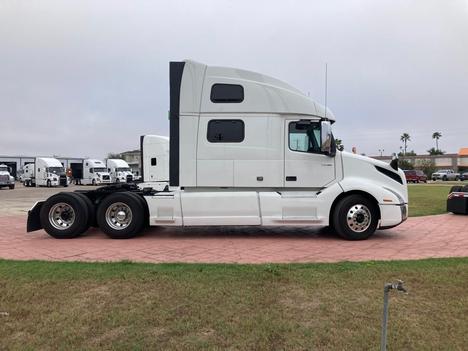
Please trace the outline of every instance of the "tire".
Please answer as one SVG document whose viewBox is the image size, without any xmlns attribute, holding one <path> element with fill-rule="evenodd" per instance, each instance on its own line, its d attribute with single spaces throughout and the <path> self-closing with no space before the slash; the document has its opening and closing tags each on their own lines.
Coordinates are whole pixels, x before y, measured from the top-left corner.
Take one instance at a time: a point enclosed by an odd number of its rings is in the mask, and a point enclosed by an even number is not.
<svg viewBox="0 0 468 351">
<path fill-rule="evenodd" d="M 85 195 L 84 194 L 75 192 L 76 193 L 69 193 L 75 196 L 77 196 L 81 198 L 85 203 L 88 209 L 88 228 L 85 229 L 87 229 L 90 227 L 97 227 L 96 215 L 96 211 L 95 206 L 89 198 Z"/>
<path fill-rule="evenodd" d="M 447 181 L 447 177 L 445 176 L 443 176 L 442 180 L 445 181 Z"/>
<path fill-rule="evenodd" d="M 57 239 L 64 239 L 75 238 L 84 232 L 88 227 L 88 209 L 84 201 L 79 197 L 72 193 L 67 193 L 61 192 L 50 197 L 43 205 L 40 211 L 40 217 L 41 225 L 48 234 Z M 63 212 L 60 215 L 54 216 L 54 206 L 57 211 Z M 70 209 L 72 209 L 73 219 L 70 218 Z"/>
<path fill-rule="evenodd" d="M 436 181 L 436 178 L 432 178 L 432 181 Z"/>
<path fill-rule="evenodd" d="M 98 208 L 97 215 L 97 221 L 101 230 L 113 239 L 125 239 L 134 237 L 143 229 L 145 213 L 141 201 L 134 196 L 139 196 L 128 192 L 116 192 L 103 199 Z M 121 214 L 121 218 L 117 218 L 118 214 Z"/>
<path fill-rule="evenodd" d="M 96 184 L 96 182 L 94 178 L 92 181 L 92 186 L 95 186 Z"/>
<path fill-rule="evenodd" d="M 9 185 L 9 189 L 12 190 L 16 189 L 15 188 L 15 184 L 11 184 L 13 185 Z"/>
<path fill-rule="evenodd" d="M 49 187 L 51 187 L 51 181 L 49 180 L 47 180 L 46 186 Z"/>
<path fill-rule="evenodd" d="M 144 210 L 144 223 L 142 227 L 142 230 L 147 227 L 149 227 L 149 210 L 147 204 L 147 203 L 143 197 L 137 194 L 130 192 L 127 193 L 132 196 L 133 196 L 139 200 Z"/>
<path fill-rule="evenodd" d="M 459 179 L 459 177 L 457 175 L 455 178 L 455 181 L 458 181 Z"/>
<path fill-rule="evenodd" d="M 379 219 L 378 210 L 375 203 L 369 199 L 361 195 L 350 195 L 340 200 L 335 208 L 332 219 L 333 226 L 338 234 L 343 238 L 347 240 L 363 240 L 368 238 L 376 231 Z"/>
</svg>

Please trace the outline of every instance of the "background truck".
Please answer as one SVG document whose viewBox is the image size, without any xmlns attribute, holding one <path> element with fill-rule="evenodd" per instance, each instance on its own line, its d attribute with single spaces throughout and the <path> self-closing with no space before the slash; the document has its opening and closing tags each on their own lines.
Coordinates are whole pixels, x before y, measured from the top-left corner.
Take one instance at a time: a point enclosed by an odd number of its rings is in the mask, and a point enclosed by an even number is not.
<svg viewBox="0 0 468 351">
<path fill-rule="evenodd" d="M 110 175 L 107 169 L 106 165 L 103 161 L 96 159 L 86 159 L 79 163 L 71 163 L 70 166 L 72 174 L 72 178 L 78 183 L 84 185 L 97 185 L 110 184 L 111 182 Z"/>
<path fill-rule="evenodd" d="M 3 164 L 0 164 L 0 189 L 3 187 L 7 187 L 10 189 L 14 189 L 15 187 L 15 180 L 13 176 L 11 176 L 9 167 Z"/>
<path fill-rule="evenodd" d="M 106 164 L 108 172 L 110 176 L 111 183 L 129 183 L 133 181 L 133 174 L 127 162 L 121 159 L 107 159 Z"/>
<path fill-rule="evenodd" d="M 61 186 L 68 187 L 68 179 L 63 166 L 60 161 L 54 158 L 37 157 L 34 163 L 27 164 L 23 168 L 23 182 L 24 186 L 46 186 L 48 187 Z"/>
<path fill-rule="evenodd" d="M 454 170 L 448 169 L 444 169 L 446 170 L 440 170 L 432 174 L 432 177 L 431 177 L 433 181 L 438 180 L 448 181 L 449 180 L 459 180 L 460 176 L 460 174 L 453 171 Z"/>
<path fill-rule="evenodd" d="M 330 226 L 338 234 L 347 240 L 361 240 L 369 237 L 377 230 L 396 226 L 407 219 L 408 197 L 406 180 L 396 157 L 390 164 L 369 158 L 337 150 L 331 127 L 336 120 L 331 111 L 284 82 L 258 73 L 223 67 L 213 67 L 191 61 L 170 62 L 169 163 L 169 183 L 162 189 L 152 185 L 147 178 L 153 162 L 157 168 L 159 150 L 152 155 L 151 144 L 142 137 L 143 182 L 139 188 L 136 184 L 124 184 L 102 187 L 95 190 L 56 194 L 44 201 L 37 202 L 29 212 L 27 228 L 28 232 L 44 228 L 53 238 L 75 238 L 96 222 L 100 229 L 113 238 L 129 238 L 138 234 L 146 226 L 206 226 L 210 225 L 289 226 Z M 118 168 L 127 166 L 112 165 L 108 159 L 108 168 L 118 172 Z"/>
</svg>

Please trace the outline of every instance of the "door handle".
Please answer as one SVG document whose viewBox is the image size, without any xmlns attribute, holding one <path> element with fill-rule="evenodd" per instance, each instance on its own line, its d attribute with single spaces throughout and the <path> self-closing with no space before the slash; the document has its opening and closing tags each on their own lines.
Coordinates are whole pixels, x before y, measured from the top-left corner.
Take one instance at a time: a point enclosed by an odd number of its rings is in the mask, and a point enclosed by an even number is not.
<svg viewBox="0 0 468 351">
<path fill-rule="evenodd" d="M 333 166 L 333 164 L 331 163 L 323 163 L 320 165 L 325 166 Z"/>
<path fill-rule="evenodd" d="M 286 176 L 286 181 L 297 181 L 297 177 L 295 176 Z"/>
</svg>

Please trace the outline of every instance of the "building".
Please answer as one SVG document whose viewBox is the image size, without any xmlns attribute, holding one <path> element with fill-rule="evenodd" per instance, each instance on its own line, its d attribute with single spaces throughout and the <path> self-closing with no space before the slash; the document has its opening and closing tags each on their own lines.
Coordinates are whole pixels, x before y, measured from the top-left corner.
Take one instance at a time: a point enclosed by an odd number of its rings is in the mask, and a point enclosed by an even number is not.
<svg viewBox="0 0 468 351">
<path fill-rule="evenodd" d="M 128 151 L 121 153 L 120 156 L 123 159 L 128 163 L 130 167 L 132 172 L 136 175 L 141 175 L 141 153 L 140 149 L 135 149 L 137 150 Z"/>
<path fill-rule="evenodd" d="M 62 164 L 65 168 L 69 168 L 71 163 L 81 163 L 85 158 L 66 157 L 48 156 L 12 156 L 0 155 L 0 164 L 5 164 L 11 168 L 11 175 L 18 179 L 19 174 L 18 174 L 24 165 L 35 162 L 35 157 L 52 157 L 58 159 Z"/>
<path fill-rule="evenodd" d="M 408 161 L 413 164 L 414 168 L 422 167 L 424 164 L 429 162 L 433 164 L 436 169 L 452 169 L 457 172 L 468 170 L 468 148 L 461 148 L 458 153 L 439 155 L 428 155 L 406 156 L 400 158 Z M 388 162 L 390 162 L 392 158 L 391 156 L 370 156 L 373 158 Z"/>
</svg>

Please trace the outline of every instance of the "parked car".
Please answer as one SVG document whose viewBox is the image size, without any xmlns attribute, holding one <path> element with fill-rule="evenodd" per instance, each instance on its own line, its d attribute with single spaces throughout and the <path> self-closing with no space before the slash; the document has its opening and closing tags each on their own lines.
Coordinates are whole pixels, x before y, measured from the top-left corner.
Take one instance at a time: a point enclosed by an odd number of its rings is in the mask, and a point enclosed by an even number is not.
<svg viewBox="0 0 468 351">
<path fill-rule="evenodd" d="M 468 172 L 465 172 L 460 174 L 460 179 L 461 181 L 468 180 Z"/>
<path fill-rule="evenodd" d="M 421 170 L 415 170 L 417 178 L 417 181 L 418 183 L 422 182 L 427 183 L 427 177 L 425 173 Z"/>
<path fill-rule="evenodd" d="M 416 183 L 418 179 L 417 175 L 415 170 L 404 170 L 404 172 L 406 179 L 407 183 Z"/>
<path fill-rule="evenodd" d="M 405 175 L 407 183 L 414 183 L 427 182 L 427 177 L 422 170 L 404 170 Z"/>
<path fill-rule="evenodd" d="M 455 172 L 454 171 L 450 169 L 445 169 L 447 170 L 440 170 L 432 174 L 432 181 L 439 180 L 439 179 L 444 181 L 453 180 L 459 180 L 460 174 Z"/>
</svg>

